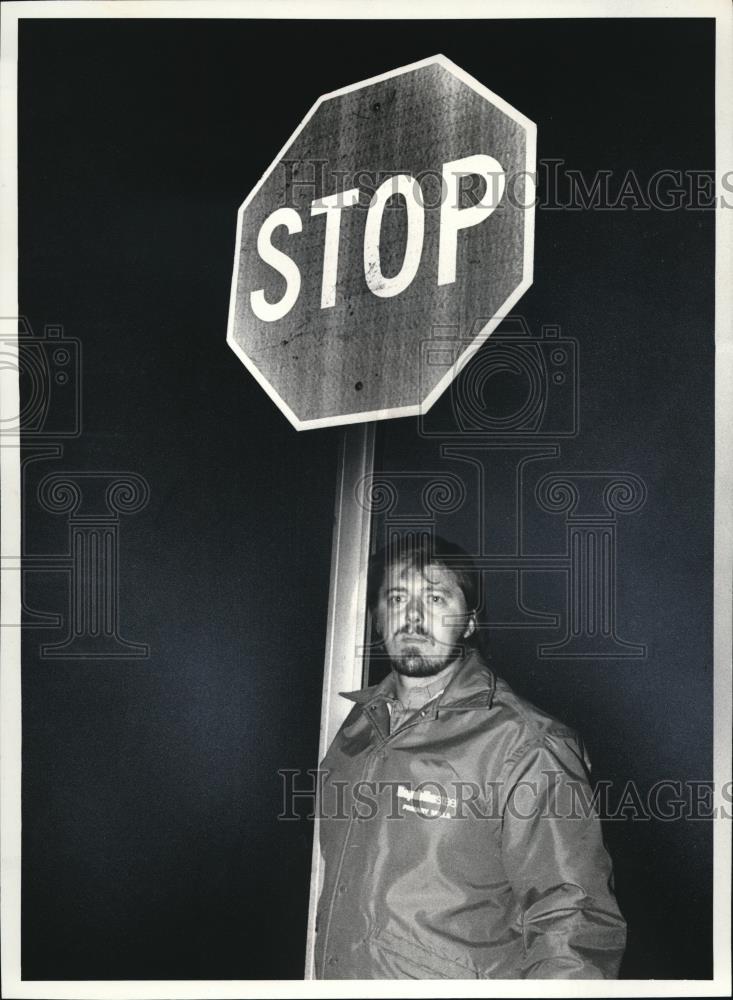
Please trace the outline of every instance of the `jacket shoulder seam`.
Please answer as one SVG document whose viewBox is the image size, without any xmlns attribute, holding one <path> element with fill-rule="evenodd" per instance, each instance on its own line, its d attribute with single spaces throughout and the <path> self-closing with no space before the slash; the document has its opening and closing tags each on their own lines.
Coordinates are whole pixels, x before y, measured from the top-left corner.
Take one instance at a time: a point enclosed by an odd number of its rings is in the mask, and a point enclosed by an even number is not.
<svg viewBox="0 0 733 1000">
<path fill-rule="evenodd" d="M 543 732 L 538 730 L 529 738 L 521 742 L 505 759 L 505 766 L 511 766 L 517 763 L 530 751 L 535 748 L 544 749 L 551 749 L 550 739 L 554 737 L 569 739 L 580 749 L 580 745 L 578 737 L 572 730 L 556 728 Z"/>
</svg>

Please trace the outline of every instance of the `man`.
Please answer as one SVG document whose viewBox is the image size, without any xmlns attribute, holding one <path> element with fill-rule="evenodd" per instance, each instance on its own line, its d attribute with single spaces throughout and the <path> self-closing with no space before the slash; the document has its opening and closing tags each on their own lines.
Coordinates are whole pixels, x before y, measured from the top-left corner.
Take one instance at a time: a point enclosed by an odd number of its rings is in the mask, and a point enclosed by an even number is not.
<svg viewBox="0 0 733 1000">
<path fill-rule="evenodd" d="M 477 580 L 465 551 L 442 540 L 377 554 L 370 567 L 369 604 L 392 670 L 381 684 L 345 696 L 356 702 L 322 762 L 321 842 L 325 871 L 316 924 L 316 975 L 321 978 L 616 978 L 625 943 L 625 925 L 611 889 L 611 865 L 591 803 L 585 753 L 576 734 L 521 698 L 487 668 L 476 647 Z"/>
</svg>

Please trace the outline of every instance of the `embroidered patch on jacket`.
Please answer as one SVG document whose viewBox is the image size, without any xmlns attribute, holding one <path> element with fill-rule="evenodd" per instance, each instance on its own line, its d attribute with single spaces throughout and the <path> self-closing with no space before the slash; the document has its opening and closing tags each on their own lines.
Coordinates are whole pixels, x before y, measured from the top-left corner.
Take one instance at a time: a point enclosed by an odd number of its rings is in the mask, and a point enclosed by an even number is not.
<svg viewBox="0 0 733 1000">
<path fill-rule="evenodd" d="M 448 796 L 443 791 L 436 791 L 419 786 L 413 790 L 406 786 L 399 784 L 397 791 L 397 797 L 402 801 L 404 809 L 428 818 L 451 818 L 456 816 L 456 799 Z M 430 782 L 433 787 L 439 788 L 438 784 Z"/>
</svg>

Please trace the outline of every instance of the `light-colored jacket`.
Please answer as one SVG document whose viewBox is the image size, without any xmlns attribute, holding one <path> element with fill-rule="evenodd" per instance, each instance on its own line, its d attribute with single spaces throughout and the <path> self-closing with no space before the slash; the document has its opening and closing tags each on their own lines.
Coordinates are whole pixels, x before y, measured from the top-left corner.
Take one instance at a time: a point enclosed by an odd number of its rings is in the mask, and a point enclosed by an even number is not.
<svg viewBox="0 0 733 1000">
<path fill-rule="evenodd" d="M 356 703 L 322 762 L 321 842 L 325 871 L 316 924 L 316 977 L 321 978 L 617 978 L 627 930 L 612 890 L 612 869 L 591 799 L 587 758 L 578 735 L 518 696 L 472 652 L 441 695 L 390 735 L 387 703 L 390 679 L 377 686 L 346 695 Z"/>
</svg>

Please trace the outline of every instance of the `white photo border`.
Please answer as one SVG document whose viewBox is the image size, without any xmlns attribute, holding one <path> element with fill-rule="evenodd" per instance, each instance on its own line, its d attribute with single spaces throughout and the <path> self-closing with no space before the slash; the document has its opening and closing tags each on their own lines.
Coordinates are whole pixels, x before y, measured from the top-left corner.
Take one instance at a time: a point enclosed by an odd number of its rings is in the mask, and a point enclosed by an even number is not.
<svg viewBox="0 0 733 1000">
<path fill-rule="evenodd" d="M 708 17 L 716 21 L 716 360 L 714 686 L 714 780 L 720 807 L 722 785 L 731 778 L 731 674 L 733 550 L 733 314 L 730 277 L 733 272 L 733 213 L 722 208 L 724 173 L 733 168 L 733 133 L 729 101 L 733 90 L 733 10 L 727 0 L 557 0 L 550 5 L 542 0 L 454 0 L 450 5 L 436 0 L 263 0 L 38 0 L 9 0 L 3 4 L 0 43 L 0 217 L 0 317 L 18 317 L 17 142 L 17 65 L 19 20 L 29 18 L 242 19 L 264 17 L 271 19 L 458 19 L 653 18 Z M 16 625 L 20 611 L 20 450 L 17 436 L 3 435 L 0 459 L 2 569 L 0 631 L 0 893 L 2 996 L 9 998 L 157 1000 L 262 997 L 420 997 L 482 996 L 529 997 L 723 996 L 731 993 L 731 821 L 714 819 L 714 978 L 709 980 L 542 981 L 412 981 L 326 982 L 312 981 L 202 980 L 33 981 L 20 979 L 21 734 L 20 630 Z M 0 370 L 0 421 L 18 414 L 19 386 L 11 364 Z"/>
</svg>

